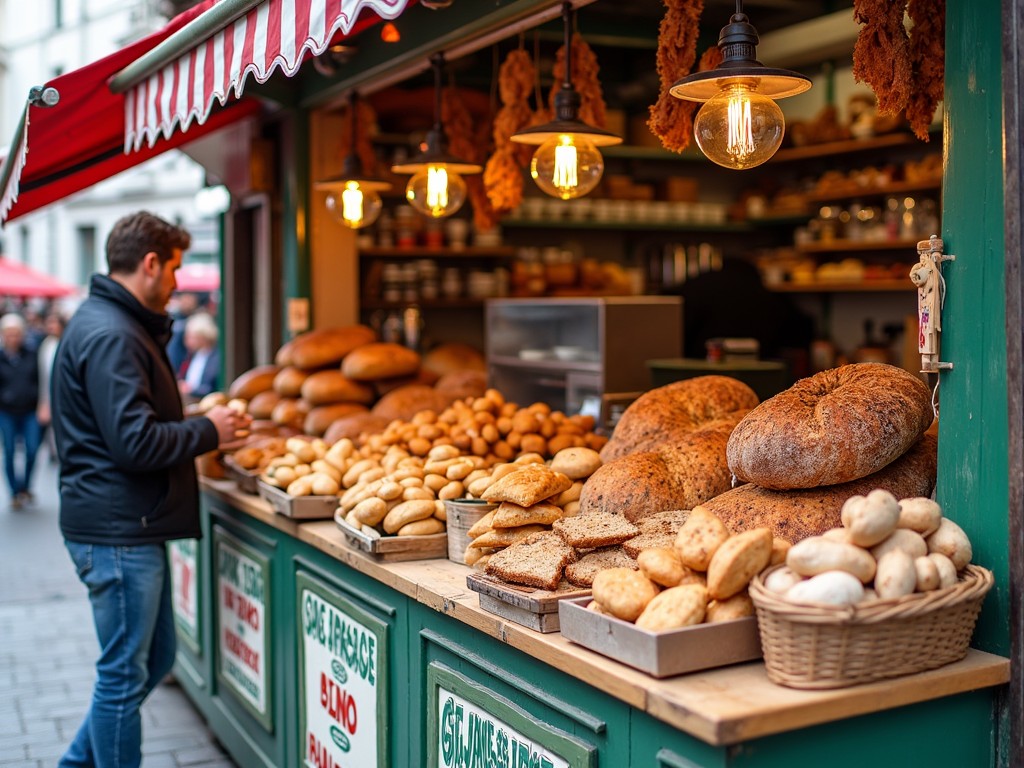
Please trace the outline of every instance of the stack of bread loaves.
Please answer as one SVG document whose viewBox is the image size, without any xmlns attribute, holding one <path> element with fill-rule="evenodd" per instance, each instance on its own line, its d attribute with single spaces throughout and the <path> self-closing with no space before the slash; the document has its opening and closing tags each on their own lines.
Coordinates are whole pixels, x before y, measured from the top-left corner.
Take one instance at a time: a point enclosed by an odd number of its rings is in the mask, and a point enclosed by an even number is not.
<svg viewBox="0 0 1024 768">
<path fill-rule="evenodd" d="M 726 444 L 733 429 L 750 409 L 758 404 L 757 396 L 749 387 L 736 379 L 720 376 L 705 376 L 670 384 L 644 394 L 624 412 L 609 442 L 600 452 L 605 464 L 586 484 L 581 495 L 581 513 L 607 512 L 623 515 L 633 523 L 665 510 L 689 509 L 731 488 L 726 456 Z"/>
<path fill-rule="evenodd" d="M 926 431 L 933 420 L 930 392 L 919 378 L 897 367 L 866 362 L 832 369 L 803 380 L 753 409 L 737 426 L 728 440 L 728 467 L 743 485 L 703 503 L 705 507 L 723 520 L 734 532 L 767 525 L 777 536 L 795 542 L 838 526 L 844 501 L 879 487 L 899 498 L 930 496 L 936 477 L 936 439 Z"/>
</svg>

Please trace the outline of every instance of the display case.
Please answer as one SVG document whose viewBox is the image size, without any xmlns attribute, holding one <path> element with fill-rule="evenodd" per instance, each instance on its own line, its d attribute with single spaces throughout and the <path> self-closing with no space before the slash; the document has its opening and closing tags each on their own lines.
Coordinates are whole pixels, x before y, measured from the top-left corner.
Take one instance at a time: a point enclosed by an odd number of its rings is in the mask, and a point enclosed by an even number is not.
<svg viewBox="0 0 1024 768">
<path fill-rule="evenodd" d="M 614 419 L 617 404 L 626 404 L 651 386 L 646 360 L 679 355 L 682 345 L 682 300 L 677 297 L 630 296 L 617 297 L 493 299 L 486 303 L 486 344 L 490 383 L 510 399 L 520 403 L 541 401 L 568 413 L 590 412 L 603 425 Z"/>
</svg>

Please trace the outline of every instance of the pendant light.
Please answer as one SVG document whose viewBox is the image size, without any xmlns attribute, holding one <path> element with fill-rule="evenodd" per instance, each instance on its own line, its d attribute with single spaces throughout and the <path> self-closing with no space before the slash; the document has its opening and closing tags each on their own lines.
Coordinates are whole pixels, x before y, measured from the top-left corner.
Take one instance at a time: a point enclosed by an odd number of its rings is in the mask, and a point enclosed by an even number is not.
<svg viewBox="0 0 1024 768">
<path fill-rule="evenodd" d="M 357 129 L 356 106 L 357 95 L 353 92 L 349 102 L 350 126 L 350 149 L 343 162 L 342 174 L 315 183 L 316 190 L 327 191 L 326 206 L 332 217 L 338 222 L 351 229 L 360 229 L 373 224 L 381 213 L 382 201 L 379 193 L 392 188 L 389 182 L 367 176 L 363 171 L 361 160 L 356 152 L 356 133 Z"/>
<path fill-rule="evenodd" d="M 513 142 L 538 146 L 531 161 L 531 175 L 541 190 L 550 195 L 565 200 L 582 196 L 593 190 L 603 176 L 604 162 L 598 147 L 621 144 L 622 138 L 604 129 L 589 125 L 577 119 L 581 100 L 571 81 L 572 64 L 571 49 L 572 2 L 562 2 L 565 61 L 565 70 L 562 86 L 555 96 L 555 119 L 550 122 L 521 130 L 510 137 Z"/>
<path fill-rule="evenodd" d="M 726 168 L 745 169 L 760 165 L 772 157 L 781 144 L 785 126 L 783 113 L 774 100 L 802 93 L 811 87 L 810 79 L 794 71 L 767 67 L 756 60 L 757 32 L 743 12 L 742 0 L 737 0 L 735 13 L 721 30 L 718 45 L 723 55 L 723 61 L 712 70 L 692 73 L 676 82 L 669 91 L 676 98 L 704 103 L 693 122 L 696 142 L 708 159 Z"/>
<path fill-rule="evenodd" d="M 406 187 L 406 199 L 418 212 L 433 218 L 442 218 L 452 215 L 460 209 L 466 198 L 466 185 L 460 174 L 474 174 L 482 172 L 483 167 L 448 155 L 447 146 L 448 142 L 442 122 L 442 76 L 444 57 L 439 53 L 431 58 L 435 84 L 435 124 L 426 135 L 426 149 L 409 161 L 392 167 L 392 172 L 400 174 L 413 174 Z"/>
</svg>

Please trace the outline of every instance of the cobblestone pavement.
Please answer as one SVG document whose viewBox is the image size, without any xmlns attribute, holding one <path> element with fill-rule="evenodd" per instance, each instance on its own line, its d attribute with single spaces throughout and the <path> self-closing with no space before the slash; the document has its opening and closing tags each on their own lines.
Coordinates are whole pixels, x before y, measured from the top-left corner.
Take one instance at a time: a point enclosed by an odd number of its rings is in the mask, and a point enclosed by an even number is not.
<svg viewBox="0 0 1024 768">
<path fill-rule="evenodd" d="M 11 510 L 5 484 L 0 481 L 0 768 L 48 768 L 54 766 L 80 725 L 90 699 L 98 650 L 87 594 L 76 576 L 58 529 L 57 472 L 42 449 L 33 485 L 38 499 L 33 506 L 17 511 Z M 227 757 L 183 692 L 173 683 L 161 684 L 143 706 L 143 768 L 234 768 L 234 763 Z"/>
</svg>

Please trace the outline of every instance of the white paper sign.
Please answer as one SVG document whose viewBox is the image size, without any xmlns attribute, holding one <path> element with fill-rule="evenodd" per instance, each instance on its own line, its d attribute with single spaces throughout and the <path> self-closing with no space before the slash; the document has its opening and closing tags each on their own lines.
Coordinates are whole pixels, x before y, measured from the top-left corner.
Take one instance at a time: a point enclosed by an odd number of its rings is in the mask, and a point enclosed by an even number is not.
<svg viewBox="0 0 1024 768">
<path fill-rule="evenodd" d="M 569 768 L 569 763 L 479 707 L 443 687 L 438 687 L 439 742 L 437 746 L 438 766 L 445 768 L 471 768 L 475 766 L 486 766 L 490 768 Z"/>
<path fill-rule="evenodd" d="M 303 735 L 305 765 L 317 768 L 371 768 L 378 765 L 378 658 L 377 635 L 370 629 L 339 610 L 310 589 L 303 589 L 301 594 L 303 665 L 305 729 Z"/>
<path fill-rule="evenodd" d="M 220 672 L 238 694 L 262 715 L 267 713 L 267 670 L 264 627 L 265 615 L 263 574 L 259 563 L 222 541 L 218 551 L 218 611 Z"/>
<path fill-rule="evenodd" d="M 198 614 L 197 542 L 193 539 L 170 541 L 169 548 L 171 571 L 173 612 L 180 627 L 197 643 L 199 639 Z"/>
</svg>

